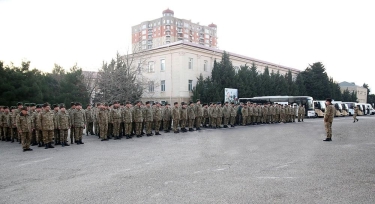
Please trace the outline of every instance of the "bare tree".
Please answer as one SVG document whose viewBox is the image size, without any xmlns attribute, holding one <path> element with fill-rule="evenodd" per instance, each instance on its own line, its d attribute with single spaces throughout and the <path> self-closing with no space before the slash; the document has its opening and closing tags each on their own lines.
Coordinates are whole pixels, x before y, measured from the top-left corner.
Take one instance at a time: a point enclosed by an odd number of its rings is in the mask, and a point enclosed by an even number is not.
<svg viewBox="0 0 375 204">
<path fill-rule="evenodd" d="M 98 85 L 97 72 L 89 71 L 83 71 L 82 74 L 82 80 L 85 86 L 87 94 L 90 99 L 90 103 L 92 103 L 95 98 L 97 90 Z"/>
<path fill-rule="evenodd" d="M 128 53 L 122 57 L 118 52 L 116 56 L 116 59 L 112 59 L 110 63 L 104 62 L 101 69 L 99 69 L 97 77 L 98 93 L 96 94 L 95 101 L 99 101 L 112 102 L 116 100 L 125 101 L 133 101 L 138 100 L 147 89 L 150 81 L 147 77 L 143 74 L 146 68 L 145 63 L 147 60 L 147 53 L 143 52 L 138 53 L 134 51 L 132 55 Z"/>
</svg>

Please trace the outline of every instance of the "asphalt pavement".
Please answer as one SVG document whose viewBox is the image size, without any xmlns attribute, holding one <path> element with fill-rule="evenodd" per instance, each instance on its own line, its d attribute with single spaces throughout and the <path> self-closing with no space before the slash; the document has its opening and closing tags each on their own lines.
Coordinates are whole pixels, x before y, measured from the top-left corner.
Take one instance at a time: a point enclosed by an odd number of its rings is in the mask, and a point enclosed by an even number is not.
<svg viewBox="0 0 375 204">
<path fill-rule="evenodd" d="M 19 144 L 7 142 L 0 142 L 0 203 L 133 203 L 289 203 L 336 203 L 340 204 L 351 203 L 375 203 L 375 116 L 361 116 L 358 123 L 353 123 L 352 117 L 334 118 L 332 142 L 322 142 L 325 137 L 323 119 L 307 119 L 302 123 L 277 124 L 240 127 L 224 129 L 204 129 L 200 131 L 176 134 L 172 133 L 163 133 L 159 136 L 117 140 L 102 142 L 95 136 L 83 136 L 84 145 L 73 144 L 69 147 L 58 146 L 52 149 L 33 147 L 33 152 L 23 152 Z"/>
</svg>

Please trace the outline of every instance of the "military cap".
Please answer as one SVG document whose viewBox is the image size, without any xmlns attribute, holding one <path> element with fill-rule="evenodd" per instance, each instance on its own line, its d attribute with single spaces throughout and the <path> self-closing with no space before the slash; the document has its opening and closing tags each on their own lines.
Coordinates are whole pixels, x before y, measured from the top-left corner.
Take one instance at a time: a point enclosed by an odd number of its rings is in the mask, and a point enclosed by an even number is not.
<svg viewBox="0 0 375 204">
<path fill-rule="evenodd" d="M 148 101 L 146 101 L 146 104 L 150 104 L 150 102 Z"/>
<path fill-rule="evenodd" d="M 51 104 L 45 103 L 44 102 L 43 107 L 46 107 L 50 105 Z"/>
<path fill-rule="evenodd" d="M 112 106 L 114 104 L 110 103 L 109 102 L 108 106 Z"/>
<path fill-rule="evenodd" d="M 2 107 L 5 109 L 9 109 L 9 107 L 7 106 Z"/>
<path fill-rule="evenodd" d="M 119 104 L 119 102 L 118 101 L 114 101 L 113 104 Z"/>
<path fill-rule="evenodd" d="M 18 102 L 17 105 L 18 106 L 20 106 L 24 104 L 22 102 Z"/>
<path fill-rule="evenodd" d="M 77 102 L 76 101 L 75 106 L 81 106 L 81 103 Z"/>
<path fill-rule="evenodd" d="M 189 104 L 190 105 L 194 103 L 190 101 Z"/>
<path fill-rule="evenodd" d="M 42 108 L 42 105 L 41 104 L 37 104 L 36 106 L 37 110 L 38 108 Z"/>
<path fill-rule="evenodd" d="M 181 102 L 181 105 L 185 105 L 185 102 Z"/>
<path fill-rule="evenodd" d="M 234 104 L 234 102 L 231 102 L 231 104 Z"/>
<path fill-rule="evenodd" d="M 23 110 L 28 111 L 27 108 L 28 107 L 24 107 L 20 109 Z"/>
<path fill-rule="evenodd" d="M 174 102 L 174 105 L 178 104 L 178 102 Z"/>
<path fill-rule="evenodd" d="M 24 103 L 24 106 L 29 107 L 30 106 L 29 103 Z"/>
<path fill-rule="evenodd" d="M 218 102 L 217 101 L 217 105 L 220 105 L 222 103 Z"/>
<path fill-rule="evenodd" d="M 29 106 L 32 107 L 37 105 L 34 103 L 30 103 Z"/>
<path fill-rule="evenodd" d="M 65 106 L 64 104 L 60 104 L 59 108 L 61 109 L 66 107 Z"/>
<path fill-rule="evenodd" d="M 200 100 L 201 99 L 197 99 L 196 102 L 199 102 Z"/>
<path fill-rule="evenodd" d="M 54 108 L 59 107 L 57 104 L 53 104 L 52 107 Z"/>
<path fill-rule="evenodd" d="M 72 107 L 73 106 L 75 105 L 75 102 L 72 102 L 70 103 Z"/>
<path fill-rule="evenodd" d="M 130 101 L 126 101 L 125 104 L 131 104 Z"/>
<path fill-rule="evenodd" d="M 155 104 L 161 104 L 159 102 L 155 102 Z"/>
</svg>

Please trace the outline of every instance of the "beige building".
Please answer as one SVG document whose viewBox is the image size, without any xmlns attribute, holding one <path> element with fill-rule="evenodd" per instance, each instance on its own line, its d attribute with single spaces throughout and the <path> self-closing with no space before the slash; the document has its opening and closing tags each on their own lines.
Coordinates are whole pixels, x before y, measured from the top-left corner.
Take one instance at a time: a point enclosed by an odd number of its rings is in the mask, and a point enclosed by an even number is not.
<svg viewBox="0 0 375 204">
<path fill-rule="evenodd" d="M 367 88 L 365 88 L 361 86 L 359 86 L 354 83 L 352 83 L 344 81 L 344 82 L 339 83 L 340 88 L 343 93 L 347 88 L 351 94 L 354 90 L 354 92 L 357 93 L 357 97 L 358 103 L 367 103 Z"/>
<path fill-rule="evenodd" d="M 192 94 L 192 90 L 195 85 L 200 74 L 202 74 L 204 78 L 211 75 L 211 73 L 215 60 L 220 61 L 224 51 L 206 46 L 183 41 L 179 41 L 148 50 L 140 54 L 145 58 L 139 61 L 143 62 L 139 66 L 143 69 L 142 77 L 146 77 L 149 81 L 149 86 L 142 96 L 142 101 L 154 101 L 160 102 L 167 101 L 168 103 L 179 102 L 183 101 L 188 102 Z M 237 72 L 242 64 L 251 66 L 252 62 L 256 64 L 259 72 L 263 73 L 265 67 L 268 66 L 270 73 L 279 71 L 282 74 L 286 74 L 290 69 L 294 78 L 300 71 L 300 70 L 240 55 L 228 52 L 233 65 Z M 228 87 L 232 89 L 237 87 Z"/>
<path fill-rule="evenodd" d="M 195 44 L 199 44 L 208 47 L 217 48 L 217 26 L 213 23 L 207 26 L 201 25 L 198 23 L 194 23 L 189 20 L 182 19 L 174 17 L 174 11 L 167 9 L 162 12 L 162 17 L 152 20 L 143 22 L 139 24 L 132 27 L 132 47 L 135 52 L 138 52 L 144 50 L 148 50 L 160 46 L 178 41 L 190 42 Z"/>
</svg>

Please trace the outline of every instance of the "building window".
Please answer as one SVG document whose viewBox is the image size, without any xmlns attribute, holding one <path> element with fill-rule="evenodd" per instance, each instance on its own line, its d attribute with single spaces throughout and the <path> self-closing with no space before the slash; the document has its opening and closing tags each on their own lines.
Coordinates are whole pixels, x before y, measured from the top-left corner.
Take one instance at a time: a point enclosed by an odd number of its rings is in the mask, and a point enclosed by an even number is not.
<svg viewBox="0 0 375 204">
<path fill-rule="evenodd" d="M 208 63 L 206 59 L 204 62 L 204 71 L 207 71 L 207 63 Z"/>
<path fill-rule="evenodd" d="M 149 81 L 149 92 L 154 92 L 154 82 L 153 81 Z"/>
<path fill-rule="evenodd" d="M 148 72 L 154 72 L 154 63 L 155 62 L 152 61 L 148 62 Z"/>
<path fill-rule="evenodd" d="M 165 92 L 165 80 L 162 80 L 161 83 L 161 91 L 164 92 Z"/>
<path fill-rule="evenodd" d="M 165 71 L 165 59 L 161 59 L 160 63 L 161 61 L 161 71 Z"/>
<path fill-rule="evenodd" d="M 193 80 L 188 80 L 188 90 L 191 91 L 192 91 L 193 87 L 192 83 L 193 85 Z"/>
<path fill-rule="evenodd" d="M 193 58 L 189 58 L 189 61 L 188 68 L 191 69 L 193 68 Z"/>
</svg>

